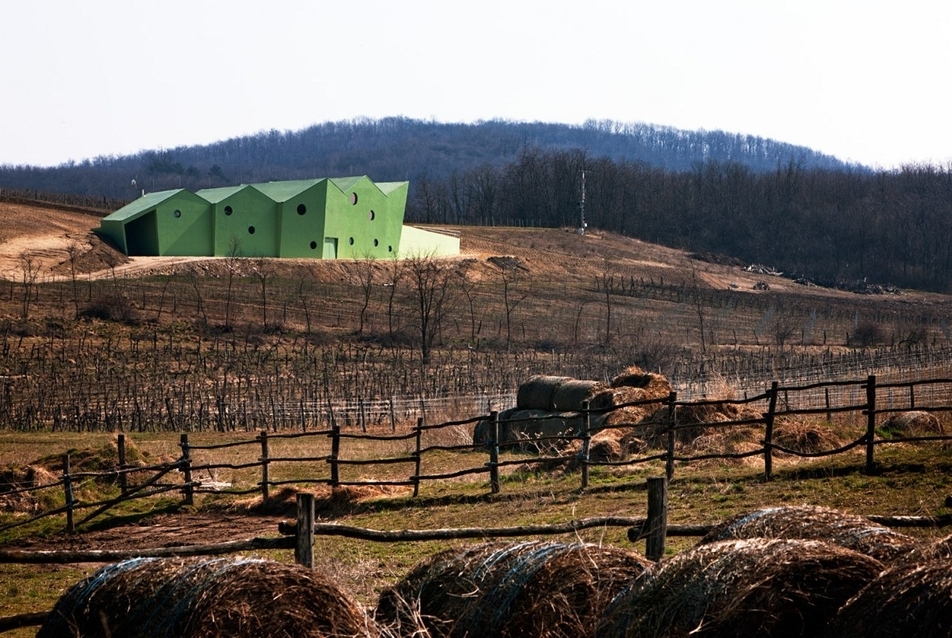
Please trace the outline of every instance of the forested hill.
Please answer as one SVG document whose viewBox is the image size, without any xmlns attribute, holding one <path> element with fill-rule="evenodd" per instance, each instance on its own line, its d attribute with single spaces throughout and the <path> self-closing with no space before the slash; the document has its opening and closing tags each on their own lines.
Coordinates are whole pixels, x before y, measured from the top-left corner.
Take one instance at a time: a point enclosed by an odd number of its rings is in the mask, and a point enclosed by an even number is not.
<svg viewBox="0 0 952 638">
<path fill-rule="evenodd" d="M 482 166 L 501 167 L 515 160 L 528 149 L 547 151 L 581 150 L 587 158 L 640 163 L 674 172 L 686 171 L 700 163 L 724 162 L 741 164 L 754 172 L 771 171 L 793 162 L 805 168 L 829 169 L 860 168 L 803 147 L 752 136 L 715 131 L 688 131 L 646 124 L 625 124 L 609 121 L 591 121 L 581 126 L 503 121 L 458 124 L 397 118 L 377 120 L 363 119 L 320 124 L 295 132 L 270 131 L 202 146 L 183 147 L 160 151 L 150 150 L 123 157 L 99 157 L 56 167 L 0 166 L 0 188 L 30 189 L 111 198 L 133 198 L 142 188 L 153 191 L 182 187 L 193 189 L 232 184 L 332 176 L 367 175 L 376 181 L 417 181 L 422 178 L 440 181 Z"/>
</svg>

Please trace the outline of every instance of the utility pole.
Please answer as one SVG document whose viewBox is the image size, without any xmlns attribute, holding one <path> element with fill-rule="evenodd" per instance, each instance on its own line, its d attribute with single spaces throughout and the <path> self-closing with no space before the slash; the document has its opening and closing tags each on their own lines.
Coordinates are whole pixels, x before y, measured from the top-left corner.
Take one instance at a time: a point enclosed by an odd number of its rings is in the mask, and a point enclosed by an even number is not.
<svg viewBox="0 0 952 638">
<path fill-rule="evenodd" d="M 581 172 L 581 197 L 579 202 L 580 218 L 580 224 L 578 230 L 579 235 L 584 235 L 587 225 L 585 221 L 585 211 L 586 189 L 586 173 L 583 169 Z"/>
</svg>

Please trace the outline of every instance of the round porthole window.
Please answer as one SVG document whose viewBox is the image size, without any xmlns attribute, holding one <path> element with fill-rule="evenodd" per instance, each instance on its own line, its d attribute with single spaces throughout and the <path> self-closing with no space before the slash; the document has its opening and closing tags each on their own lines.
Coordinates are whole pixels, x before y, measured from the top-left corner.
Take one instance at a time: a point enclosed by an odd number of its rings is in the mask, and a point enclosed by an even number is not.
<svg viewBox="0 0 952 638">
<path fill-rule="evenodd" d="M 358 196 L 356 192 L 352 192 L 350 198 L 352 205 L 356 205 L 358 201 Z"/>
<path fill-rule="evenodd" d="M 230 216 L 233 212 L 233 208 L 230 206 L 225 206 L 224 211 L 225 215 L 229 215 Z"/>
<path fill-rule="evenodd" d="M 255 232 L 255 227 L 253 226 L 249 226 L 248 230 L 249 234 L 254 234 Z"/>
<path fill-rule="evenodd" d="M 375 211 L 371 210 L 370 209 L 368 216 L 369 220 L 372 221 L 375 219 Z"/>
<path fill-rule="evenodd" d="M 349 245 L 353 245 L 354 243 L 354 239 L 355 238 L 351 237 L 349 239 Z"/>
<path fill-rule="evenodd" d="M 315 241 L 311 241 L 310 244 L 309 243 L 311 249 L 313 250 L 317 248 L 317 242 Z"/>
<path fill-rule="evenodd" d="M 175 211 L 174 209 L 173 216 L 176 218 L 180 218 L 182 214 L 180 210 L 176 209 Z"/>
<path fill-rule="evenodd" d="M 373 243 L 375 247 L 379 246 L 379 242 L 378 239 L 374 239 Z"/>
<path fill-rule="evenodd" d="M 304 215 L 306 212 L 306 207 L 303 203 L 298 205 L 296 210 L 299 215 Z"/>
</svg>

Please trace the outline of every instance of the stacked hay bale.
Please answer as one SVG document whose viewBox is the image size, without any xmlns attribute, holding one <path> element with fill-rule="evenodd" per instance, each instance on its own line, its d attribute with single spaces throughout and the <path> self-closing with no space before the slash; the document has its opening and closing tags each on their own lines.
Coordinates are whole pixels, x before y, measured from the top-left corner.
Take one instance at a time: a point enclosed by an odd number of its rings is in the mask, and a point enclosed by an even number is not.
<svg viewBox="0 0 952 638">
<path fill-rule="evenodd" d="M 375 621 L 396 636 L 461 637 L 465 636 L 542 638 L 591 636 L 596 620 L 608 604 L 631 580 L 643 574 L 650 564 L 646 559 L 622 550 L 583 544 L 567 544 L 543 542 L 487 544 L 444 551 L 421 563 L 396 585 L 382 593 L 375 614 Z"/>
<path fill-rule="evenodd" d="M 372 636 L 369 621 L 359 606 L 326 577 L 315 571 L 298 566 L 257 559 L 231 558 L 201 559 L 153 559 L 130 560 L 107 566 L 74 586 L 58 602 L 49 618 L 37 634 L 38 638 L 69 636 L 116 638 L 120 636 L 204 638 L 219 636 L 266 638 L 290 636 L 320 638 L 335 636 Z"/>
<path fill-rule="evenodd" d="M 581 410 L 583 402 L 605 387 L 600 382 L 579 380 L 568 377 L 537 375 L 529 379 L 519 387 L 517 394 L 517 406 L 499 413 L 500 428 L 499 441 L 500 445 L 520 448 L 535 452 L 560 452 L 570 446 L 563 438 L 572 436 L 579 431 L 583 421 L 574 412 Z M 482 420 L 475 426 L 473 438 L 474 445 L 481 446 L 487 445 L 492 439 L 492 423 L 488 420 Z"/>
<path fill-rule="evenodd" d="M 946 638 L 952 634 L 952 561 L 948 558 L 935 558 L 922 562 L 903 562 L 884 571 L 841 608 L 830 624 L 825 636 L 832 638 L 905 638 L 912 636 L 919 638 Z"/>
<path fill-rule="evenodd" d="M 516 407 L 499 413 L 499 443 L 501 447 L 516 448 L 536 453 L 557 452 L 565 448 L 566 443 L 563 439 L 574 435 L 582 424 L 581 420 L 577 415 L 556 413 L 543 410 L 527 410 Z M 474 429 L 473 442 L 475 446 L 487 446 L 492 440 L 492 420 L 481 420 Z"/>
<path fill-rule="evenodd" d="M 859 553 L 820 541 L 754 538 L 719 542 L 698 546 L 664 562 L 614 600 L 595 633 L 602 638 L 629 638 L 691 636 L 731 637 L 747 636 L 798 637 L 819 635 L 840 607 L 883 569 L 879 561 Z"/>
<path fill-rule="evenodd" d="M 808 539 L 821 540 L 865 554 L 884 562 L 894 561 L 916 550 L 918 544 L 914 538 L 873 523 L 866 518 L 823 507 L 809 506 L 788 506 L 763 509 L 738 515 L 727 520 L 713 529 L 700 540 L 699 545 L 732 539 L 764 538 L 783 539 Z"/>
<path fill-rule="evenodd" d="M 657 410 L 657 402 L 668 397 L 672 389 L 670 383 L 661 375 L 647 372 L 633 365 L 614 378 L 609 385 L 596 381 L 574 379 L 570 377 L 539 375 L 531 377 L 518 388 L 516 407 L 499 413 L 501 445 L 515 445 L 535 451 L 555 452 L 570 455 L 581 450 L 580 441 L 554 440 L 569 437 L 582 429 L 582 419 L 577 413 L 582 410 L 585 401 L 589 401 L 589 407 L 596 412 L 592 415 L 590 426 L 593 432 L 589 449 L 589 459 L 596 461 L 616 461 L 622 459 L 628 446 L 623 439 L 630 434 L 630 429 L 622 427 L 638 424 L 648 415 Z M 479 422 L 474 430 L 473 445 L 482 446 L 490 443 L 492 423 L 486 420 Z"/>
</svg>

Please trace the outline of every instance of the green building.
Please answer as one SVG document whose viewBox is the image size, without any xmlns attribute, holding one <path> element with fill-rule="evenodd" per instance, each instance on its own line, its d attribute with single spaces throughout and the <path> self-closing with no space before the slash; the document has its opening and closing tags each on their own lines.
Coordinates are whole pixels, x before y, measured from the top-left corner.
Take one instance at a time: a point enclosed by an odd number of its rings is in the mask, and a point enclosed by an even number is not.
<svg viewBox="0 0 952 638">
<path fill-rule="evenodd" d="M 113 240 L 127 256 L 218 256 L 346 259 L 407 257 L 417 254 L 442 255 L 459 254 L 459 238 L 403 225 L 409 182 L 375 183 L 365 176 L 251 184 L 200 190 L 195 193 L 181 189 L 146 194 L 101 220 L 101 233 Z"/>
</svg>

